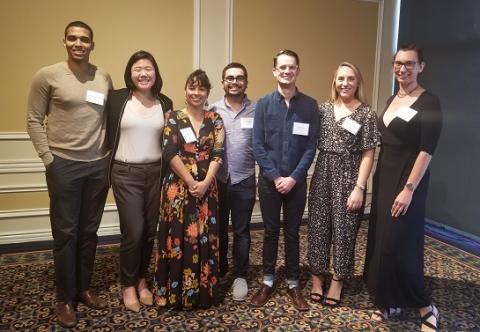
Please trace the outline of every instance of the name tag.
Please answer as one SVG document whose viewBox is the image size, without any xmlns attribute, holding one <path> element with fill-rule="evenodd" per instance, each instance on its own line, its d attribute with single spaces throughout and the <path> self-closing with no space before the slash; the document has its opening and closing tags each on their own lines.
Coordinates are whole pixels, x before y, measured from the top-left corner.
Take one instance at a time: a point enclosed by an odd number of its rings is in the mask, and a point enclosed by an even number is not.
<svg viewBox="0 0 480 332">
<path fill-rule="evenodd" d="M 408 122 L 418 113 L 417 111 L 407 106 L 403 105 L 396 111 L 395 116 L 400 118 L 405 121 Z"/>
<path fill-rule="evenodd" d="M 197 140 L 192 128 L 191 127 L 187 127 L 187 128 L 180 129 L 180 131 L 186 143 L 191 143 L 196 141 Z"/>
<path fill-rule="evenodd" d="M 105 98 L 103 93 L 98 92 L 90 90 L 87 90 L 86 97 L 86 101 L 88 102 L 102 106 L 104 105 L 104 100 Z"/>
<path fill-rule="evenodd" d="M 241 126 L 242 129 L 252 129 L 253 127 L 254 122 L 254 118 L 253 117 L 249 117 L 247 118 L 240 118 Z"/>
<path fill-rule="evenodd" d="M 293 129 L 292 134 L 295 135 L 308 136 L 309 132 L 309 125 L 308 123 L 294 122 L 293 125 Z"/>
<path fill-rule="evenodd" d="M 356 135 L 361 127 L 361 125 L 357 122 L 354 120 L 347 117 L 346 117 L 343 122 L 341 126 L 343 128 L 354 135 Z"/>
</svg>

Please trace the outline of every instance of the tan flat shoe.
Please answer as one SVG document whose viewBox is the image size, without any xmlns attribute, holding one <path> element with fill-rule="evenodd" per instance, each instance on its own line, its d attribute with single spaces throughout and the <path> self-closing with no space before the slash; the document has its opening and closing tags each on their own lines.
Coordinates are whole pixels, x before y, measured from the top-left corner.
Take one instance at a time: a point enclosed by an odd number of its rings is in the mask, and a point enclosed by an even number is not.
<svg viewBox="0 0 480 332">
<path fill-rule="evenodd" d="M 127 310 L 138 313 L 140 311 L 141 307 L 140 303 L 139 302 L 135 302 L 131 304 L 124 304 Z"/>
<path fill-rule="evenodd" d="M 151 295 L 147 296 L 141 297 L 139 299 L 140 303 L 145 304 L 143 305 L 149 306 L 153 305 L 153 296 Z"/>
</svg>

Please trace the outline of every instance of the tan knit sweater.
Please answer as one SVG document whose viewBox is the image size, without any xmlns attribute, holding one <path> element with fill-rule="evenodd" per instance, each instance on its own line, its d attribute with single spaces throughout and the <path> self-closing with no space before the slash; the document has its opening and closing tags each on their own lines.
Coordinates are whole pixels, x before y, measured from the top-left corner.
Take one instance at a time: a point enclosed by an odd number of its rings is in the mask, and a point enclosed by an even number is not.
<svg viewBox="0 0 480 332">
<path fill-rule="evenodd" d="M 90 65 L 88 72 L 81 76 L 76 76 L 68 67 L 67 62 L 62 62 L 40 69 L 34 76 L 28 100 L 27 113 L 27 131 L 30 136 L 35 148 L 46 166 L 53 161 L 52 153 L 66 159 L 82 161 L 89 161 L 101 159 L 108 154 L 105 143 L 105 118 L 104 107 L 95 103 L 86 100 L 88 90 L 103 94 L 105 103 L 108 92 L 112 87 L 111 79 L 108 73 L 98 67 Z"/>
</svg>

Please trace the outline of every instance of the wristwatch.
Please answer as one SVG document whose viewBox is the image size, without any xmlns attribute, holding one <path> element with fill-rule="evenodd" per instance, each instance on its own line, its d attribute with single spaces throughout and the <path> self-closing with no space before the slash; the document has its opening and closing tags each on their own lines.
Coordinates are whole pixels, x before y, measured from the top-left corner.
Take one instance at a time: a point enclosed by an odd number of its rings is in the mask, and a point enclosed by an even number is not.
<svg viewBox="0 0 480 332">
<path fill-rule="evenodd" d="M 413 192 L 415 189 L 415 187 L 413 183 L 409 182 L 408 183 L 407 182 L 405 186 L 409 191 Z"/>
</svg>

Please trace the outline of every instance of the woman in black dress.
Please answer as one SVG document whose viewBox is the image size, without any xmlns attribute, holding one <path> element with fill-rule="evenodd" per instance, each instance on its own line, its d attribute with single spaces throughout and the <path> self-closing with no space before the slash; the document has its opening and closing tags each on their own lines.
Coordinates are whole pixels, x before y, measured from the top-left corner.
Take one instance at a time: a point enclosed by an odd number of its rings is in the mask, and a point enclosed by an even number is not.
<svg viewBox="0 0 480 332">
<path fill-rule="evenodd" d="M 386 109 L 380 117 L 378 127 L 381 134 L 381 150 L 377 167 L 374 177 L 373 193 L 364 276 L 368 289 L 373 296 L 375 304 L 379 309 L 373 313 L 372 320 L 381 321 L 400 312 L 400 308 L 409 307 L 419 308 L 422 321 L 421 331 L 436 331 L 439 313 L 438 309 L 432 304 L 424 283 L 424 217 L 429 178 L 428 167 L 437 144 L 441 129 L 442 119 L 440 104 L 438 98 L 418 84 L 417 77 L 425 67 L 422 51 L 412 44 L 399 49 L 394 57 L 393 70 L 399 86 L 398 93 L 388 99 Z"/>
</svg>

